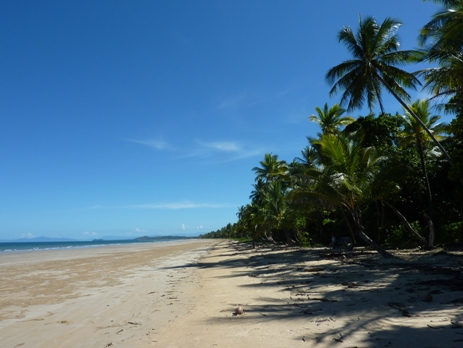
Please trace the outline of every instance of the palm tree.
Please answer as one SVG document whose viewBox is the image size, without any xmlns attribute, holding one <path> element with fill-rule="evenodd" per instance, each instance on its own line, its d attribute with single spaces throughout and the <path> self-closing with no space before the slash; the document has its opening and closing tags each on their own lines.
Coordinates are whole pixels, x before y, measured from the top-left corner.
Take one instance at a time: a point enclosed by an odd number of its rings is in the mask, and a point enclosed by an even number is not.
<svg viewBox="0 0 463 348">
<path fill-rule="evenodd" d="M 438 107 L 447 112 L 461 114 L 463 113 L 463 54 L 457 54 L 459 55 L 448 56 L 445 60 L 441 59 L 440 66 L 438 67 L 423 69 L 416 72 L 416 75 L 422 77 L 425 82 L 423 89 L 427 90 L 433 94 L 432 99 L 439 99 L 448 98 L 445 104 L 438 105 Z"/>
<path fill-rule="evenodd" d="M 309 186 L 305 188 L 302 186 L 292 194 L 292 198 L 298 199 L 300 196 L 311 197 L 332 206 L 337 206 L 349 213 L 351 217 L 358 235 L 384 257 L 392 257 L 389 253 L 372 240 L 365 232 L 362 222 L 362 210 L 372 201 L 378 172 L 380 168 L 379 164 L 386 159 L 373 148 L 364 148 L 359 140 L 341 133 L 337 135 L 331 134 L 324 134 L 317 140 L 313 140 L 317 143 L 320 156 L 323 160 L 323 165 L 307 169 L 305 174 L 311 178 Z"/>
<path fill-rule="evenodd" d="M 429 90 L 434 94 L 434 98 L 445 97 L 450 97 L 450 99 L 444 106 L 447 111 L 451 111 L 459 113 L 463 112 L 463 0 L 434 0 L 434 2 L 440 3 L 445 6 L 433 16 L 432 20 L 425 25 L 420 31 L 419 42 L 424 48 L 426 55 L 422 58 L 431 62 L 438 62 L 440 67 L 420 70 L 416 74 L 423 77 L 425 80 L 424 88 Z"/>
<path fill-rule="evenodd" d="M 283 227 L 283 223 L 286 219 L 286 213 L 288 209 L 287 197 L 289 189 L 288 173 L 289 168 L 283 160 L 279 167 L 277 165 L 277 169 L 272 171 L 274 174 L 270 176 L 272 181 L 265 181 L 270 175 L 264 175 L 261 168 L 254 168 L 260 170 L 258 175 L 255 180 L 254 189 L 249 197 L 252 201 L 252 205 L 256 208 L 254 212 L 254 220 L 260 228 L 261 234 L 266 236 L 274 230 L 279 230 Z M 289 230 L 284 229 L 287 241 L 290 246 L 294 243 L 291 238 Z M 277 156 L 273 156 L 272 163 L 278 162 Z M 263 168 L 272 168 L 272 166 L 263 165 Z M 286 169 L 283 172 L 282 168 Z"/>
<path fill-rule="evenodd" d="M 432 221 L 433 217 L 432 196 L 431 189 L 426 168 L 425 159 L 430 139 L 428 135 L 416 120 L 410 113 L 405 110 L 405 114 L 402 116 L 404 121 L 404 128 L 400 135 L 400 141 L 401 145 L 415 144 L 420 158 L 420 162 L 427 193 L 429 222 L 430 231 L 428 241 L 428 247 L 433 247 L 434 237 L 434 230 Z M 443 133 L 445 132 L 445 125 L 438 122 L 441 117 L 436 115 L 431 115 L 429 100 L 417 100 L 412 104 L 408 106 L 420 119 L 438 140 L 444 139 Z"/>
<path fill-rule="evenodd" d="M 420 31 L 419 42 L 423 45 L 431 41 L 431 44 L 427 48 L 428 53 L 427 58 L 436 59 L 442 58 L 447 55 L 451 55 L 456 52 L 461 52 L 463 48 L 463 38 L 462 34 L 463 30 L 463 0 L 433 0 L 434 2 L 443 4 L 443 8 L 434 14 L 432 20 L 425 25 Z"/>
<path fill-rule="evenodd" d="M 339 127 L 348 125 L 355 121 L 355 119 L 349 116 L 342 116 L 346 111 L 345 109 L 341 108 L 341 106 L 335 103 L 330 109 L 327 103 L 322 110 L 319 106 L 315 108 L 317 115 L 314 114 L 308 117 L 309 121 L 317 123 L 320 126 L 323 133 L 336 133 L 339 129 Z"/>
<path fill-rule="evenodd" d="M 264 199 L 264 193 L 266 188 L 266 184 L 262 178 L 256 178 L 256 180 L 255 184 L 253 184 L 254 189 L 249 197 L 252 201 L 253 202 L 257 204 L 262 204 L 262 203 Z"/>
<path fill-rule="evenodd" d="M 239 208 L 237 215 L 239 219 L 237 223 L 239 229 L 243 232 L 248 236 L 249 234 L 252 239 L 252 246 L 254 250 L 257 241 L 261 236 L 265 235 L 265 228 L 266 220 L 265 213 L 261 207 L 254 203 L 245 205 Z"/>
<path fill-rule="evenodd" d="M 288 167 L 285 161 L 278 159 L 278 155 L 273 155 L 268 153 L 264 155 L 264 160 L 260 162 L 261 167 L 255 167 L 252 169 L 256 174 L 256 180 L 261 179 L 266 182 L 270 182 L 275 179 L 279 178 L 282 179 L 287 178 Z"/>
<path fill-rule="evenodd" d="M 420 82 L 414 75 L 398 68 L 397 65 L 403 65 L 423 55 L 417 51 L 411 50 L 399 51 L 400 44 L 396 32 L 402 23 L 387 17 L 380 26 L 372 17 L 368 17 L 363 20 L 359 16 L 359 29 L 356 36 L 350 27 L 346 27 L 339 32 L 338 40 L 346 45 L 353 58 L 342 63 L 330 69 L 326 75 L 327 82 L 334 83 L 329 95 L 333 95 L 344 89 L 341 100 L 341 105 L 348 103 L 348 111 L 362 107 L 366 99 L 371 112 L 375 103 L 379 103 L 382 113 L 384 113 L 381 95 L 381 89 L 385 87 L 416 120 L 425 130 L 448 159 L 450 158 L 446 151 L 408 106 L 404 100 L 408 101 L 410 97 L 404 87 L 416 89 Z"/>
</svg>

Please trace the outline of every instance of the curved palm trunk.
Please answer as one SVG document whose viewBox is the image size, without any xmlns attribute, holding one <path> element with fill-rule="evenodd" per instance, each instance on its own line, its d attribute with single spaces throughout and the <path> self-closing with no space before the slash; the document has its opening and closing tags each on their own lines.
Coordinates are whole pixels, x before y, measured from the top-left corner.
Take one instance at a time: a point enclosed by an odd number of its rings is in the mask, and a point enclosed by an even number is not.
<svg viewBox="0 0 463 348">
<path fill-rule="evenodd" d="M 357 232 L 360 238 L 364 240 L 367 244 L 377 251 L 379 254 L 385 258 L 394 258 L 394 256 L 388 252 L 383 248 L 375 242 L 367 235 L 365 234 L 363 225 L 361 224 L 360 213 L 360 212 L 351 211 L 351 212 Z"/>
<path fill-rule="evenodd" d="M 440 143 L 434 136 L 427 126 L 421 120 L 408 106 L 400 97 L 400 96 L 396 94 L 383 78 L 377 72 L 376 75 L 381 82 L 388 90 L 397 100 L 416 120 L 423 128 L 434 142 L 439 148 L 447 159 L 448 160 L 450 161 L 451 159 L 449 155 L 442 145 Z"/>
<path fill-rule="evenodd" d="M 291 232 L 286 229 L 284 231 L 285 236 L 288 246 L 290 246 L 290 247 L 298 245 L 298 243 L 291 238 Z"/>
<path fill-rule="evenodd" d="M 351 246 L 355 246 L 357 243 L 354 232 L 349 222 L 344 210 L 342 209 L 341 211 L 347 226 L 348 226 L 349 231 L 352 239 L 353 245 Z"/>
<path fill-rule="evenodd" d="M 424 244 L 426 244 L 426 239 L 422 236 L 416 231 L 414 230 L 407 220 L 393 205 L 386 201 L 384 201 L 385 204 L 390 207 L 393 212 L 401 219 L 404 224 L 404 225 L 408 231 L 412 233 L 418 240 Z"/>
<path fill-rule="evenodd" d="M 388 252 L 383 248 L 376 243 L 369 237 L 360 229 L 358 231 L 358 235 L 368 244 L 373 248 L 382 256 L 385 258 L 394 258 L 394 256 Z"/>
</svg>

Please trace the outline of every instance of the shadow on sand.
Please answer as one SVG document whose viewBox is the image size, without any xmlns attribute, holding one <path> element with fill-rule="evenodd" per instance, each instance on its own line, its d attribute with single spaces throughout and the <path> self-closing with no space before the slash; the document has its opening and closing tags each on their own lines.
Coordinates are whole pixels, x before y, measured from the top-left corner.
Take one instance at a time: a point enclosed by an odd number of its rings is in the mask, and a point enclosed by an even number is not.
<svg viewBox="0 0 463 348">
<path fill-rule="evenodd" d="M 396 259 L 382 259 L 377 253 L 359 249 L 351 251 L 260 246 L 254 250 L 247 244 L 224 241 L 212 247 L 212 251 L 199 262 L 182 265 L 178 268 L 191 267 L 201 269 L 221 268 L 231 270 L 220 278 L 233 282 L 235 278 L 247 277 L 248 281 L 240 282 L 240 287 L 247 288 L 272 289 L 279 296 L 250 299 L 245 306 L 245 314 L 240 318 L 250 323 L 266 321 L 298 321 L 302 318 L 309 324 L 306 336 L 297 336 L 294 340 L 311 340 L 314 346 L 329 337 L 334 343 L 352 343 L 345 338 L 356 337 L 355 343 L 363 347 L 399 347 L 404 345 L 421 343 L 420 347 L 455 347 L 463 345 L 463 257 L 461 253 L 434 252 L 395 252 Z M 231 319 L 219 315 L 209 320 L 210 324 Z"/>
</svg>

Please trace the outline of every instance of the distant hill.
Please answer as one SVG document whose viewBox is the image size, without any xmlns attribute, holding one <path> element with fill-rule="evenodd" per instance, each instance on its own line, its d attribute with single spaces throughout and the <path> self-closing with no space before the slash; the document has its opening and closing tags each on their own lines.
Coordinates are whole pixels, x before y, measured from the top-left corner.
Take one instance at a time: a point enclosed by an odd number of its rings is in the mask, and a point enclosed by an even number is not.
<svg viewBox="0 0 463 348">
<path fill-rule="evenodd" d="M 144 236 L 133 238 L 129 238 L 114 236 L 105 236 L 105 237 L 91 240 L 94 242 L 111 241 L 128 241 L 145 242 L 165 240 L 178 240 L 196 238 L 198 237 L 174 236 L 154 236 L 152 237 L 148 236 Z M 90 241 L 88 240 L 81 240 L 66 238 L 53 238 L 41 236 L 40 237 L 30 238 L 23 238 L 11 240 L 0 240 L 0 243 L 22 243 L 49 242 L 79 242 Z"/>
<path fill-rule="evenodd" d="M 109 235 L 107 236 L 103 236 L 95 239 L 98 240 L 102 240 L 106 241 L 115 240 L 131 240 L 135 238 L 133 237 L 117 236 Z"/>
<path fill-rule="evenodd" d="M 23 238 L 11 240 L 0 240 L 0 242 L 7 243 L 9 242 L 14 243 L 18 243 L 25 242 L 23 243 L 43 242 L 65 242 L 78 241 L 78 240 L 67 238 L 52 238 L 41 236 L 40 237 L 28 238 Z"/>
<path fill-rule="evenodd" d="M 153 241 L 166 240 L 188 239 L 191 239 L 195 237 L 176 236 L 157 236 L 151 237 L 147 236 L 143 236 L 141 237 L 135 238 L 133 239 L 134 241 L 145 242 Z"/>
</svg>

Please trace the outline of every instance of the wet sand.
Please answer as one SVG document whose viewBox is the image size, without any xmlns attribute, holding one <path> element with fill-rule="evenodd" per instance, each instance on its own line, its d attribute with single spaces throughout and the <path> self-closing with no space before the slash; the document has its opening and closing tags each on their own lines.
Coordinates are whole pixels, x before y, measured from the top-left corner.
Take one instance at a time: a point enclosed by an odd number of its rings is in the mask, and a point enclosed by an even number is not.
<svg viewBox="0 0 463 348">
<path fill-rule="evenodd" d="M 0 347 L 138 347 L 151 343 L 150 335 L 178 317 L 185 314 L 193 305 L 190 293 L 199 285 L 195 269 L 185 267 L 198 261 L 201 256 L 206 254 L 212 242 L 200 240 L 101 247 L 95 248 L 8 253 L 0 254 Z"/>
</svg>

